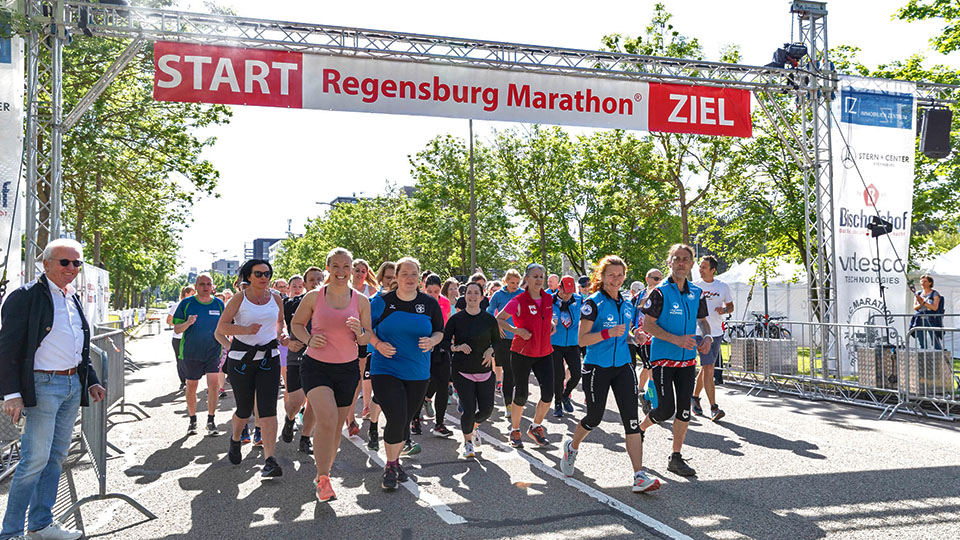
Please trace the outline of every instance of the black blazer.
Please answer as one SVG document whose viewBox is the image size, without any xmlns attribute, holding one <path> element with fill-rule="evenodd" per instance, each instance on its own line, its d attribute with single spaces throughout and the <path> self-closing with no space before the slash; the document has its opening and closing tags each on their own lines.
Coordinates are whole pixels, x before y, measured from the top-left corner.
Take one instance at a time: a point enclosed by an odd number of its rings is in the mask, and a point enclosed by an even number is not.
<svg viewBox="0 0 960 540">
<path fill-rule="evenodd" d="M 37 406 L 34 382 L 34 355 L 42 341 L 52 329 L 54 312 L 53 301 L 46 276 L 42 275 L 39 279 L 21 286 L 9 294 L 0 311 L 0 399 L 5 395 L 20 392 L 25 407 Z M 73 295 L 80 315 L 84 337 L 81 360 L 78 366 L 78 374 L 82 385 L 81 406 L 87 406 L 89 401 L 89 386 L 101 384 L 95 371 L 90 365 L 90 330 L 78 297 Z"/>
</svg>

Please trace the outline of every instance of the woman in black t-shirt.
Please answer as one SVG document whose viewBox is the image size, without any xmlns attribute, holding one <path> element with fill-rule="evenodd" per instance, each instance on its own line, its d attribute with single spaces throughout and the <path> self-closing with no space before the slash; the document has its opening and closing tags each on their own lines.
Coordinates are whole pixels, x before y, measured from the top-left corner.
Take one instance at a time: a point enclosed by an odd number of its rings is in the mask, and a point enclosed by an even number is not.
<svg viewBox="0 0 960 540">
<path fill-rule="evenodd" d="M 493 357 L 493 345 L 499 338 L 499 330 L 495 317 L 480 308 L 484 289 L 475 281 L 467 285 L 464 297 L 466 307 L 449 318 L 445 327 L 443 345 L 452 353 L 452 365 L 453 383 L 457 391 L 463 411 L 461 418 L 461 428 L 464 435 L 463 458 L 474 458 L 474 446 L 479 443 L 479 437 L 474 436 L 475 428 L 490 416 L 493 410 L 496 380 L 492 373 Z"/>
</svg>

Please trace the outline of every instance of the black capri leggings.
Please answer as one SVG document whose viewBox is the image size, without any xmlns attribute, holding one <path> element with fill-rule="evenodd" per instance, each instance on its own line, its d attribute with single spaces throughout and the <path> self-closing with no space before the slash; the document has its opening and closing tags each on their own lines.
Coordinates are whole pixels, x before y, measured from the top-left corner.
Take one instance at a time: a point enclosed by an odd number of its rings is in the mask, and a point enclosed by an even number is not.
<svg viewBox="0 0 960 540">
<path fill-rule="evenodd" d="M 634 368 L 632 364 L 626 364 L 619 367 L 601 367 L 594 365 L 584 365 L 583 372 L 583 389 L 586 397 L 587 413 L 580 423 L 583 428 L 589 431 L 599 425 L 603 417 L 609 390 L 612 390 L 619 410 L 626 435 L 640 433 L 638 410 L 637 382 Z"/>
<path fill-rule="evenodd" d="M 438 425 L 443 424 L 446 410 L 448 404 L 449 396 L 447 389 L 451 378 L 451 361 L 449 353 L 439 347 L 435 347 L 431 354 L 431 367 L 430 371 L 431 375 L 425 396 L 434 396 L 435 406 L 436 422 Z M 422 407 L 417 409 L 417 416 L 421 415 Z"/>
<path fill-rule="evenodd" d="M 245 362 L 240 360 L 228 358 L 226 374 L 233 391 L 237 407 L 235 416 L 245 420 L 251 416 L 256 398 L 257 412 L 261 418 L 268 418 L 277 416 L 277 405 L 280 380 L 280 356 L 269 358 L 265 357 L 261 360 L 252 360 Z"/>
<path fill-rule="evenodd" d="M 496 384 L 496 378 L 492 375 L 482 382 L 476 382 L 468 379 L 458 372 L 453 372 L 453 384 L 457 391 L 463 411 L 460 421 L 463 434 L 467 434 L 473 432 L 475 424 L 481 423 L 489 418 L 494 408 L 494 399 Z"/>
<path fill-rule="evenodd" d="M 172 344 L 175 355 L 175 359 L 178 376 L 181 384 L 184 384 L 186 380 L 185 375 L 183 368 L 182 361 L 179 357 L 180 355 L 180 348 L 181 338 L 172 338 Z"/>
<path fill-rule="evenodd" d="M 386 444 L 394 444 L 403 442 L 410 423 L 416 414 L 424 399 L 429 380 L 408 381 L 400 379 L 391 375 L 379 374 L 373 374 L 370 379 L 374 393 L 386 419 L 383 438 Z"/>
<path fill-rule="evenodd" d="M 511 359 L 513 354 L 510 348 L 513 340 L 501 339 L 494 344 L 494 357 L 496 365 L 502 368 L 503 377 L 502 382 L 502 394 L 505 404 L 512 403 L 515 385 Z"/>
<path fill-rule="evenodd" d="M 563 400 L 570 397 L 571 393 L 577 386 L 581 379 L 581 362 L 579 348 L 578 346 L 554 346 L 554 350 L 552 355 L 554 368 L 554 398 L 557 405 L 561 405 Z M 564 387 L 564 360 L 569 368 L 570 377 Z"/>
<path fill-rule="evenodd" d="M 676 367 L 653 366 L 652 371 L 652 377 L 657 392 L 658 402 L 658 407 L 650 412 L 649 417 L 656 423 L 667 420 L 676 412 L 676 420 L 689 423 L 690 417 L 691 402 L 696 380 L 696 366 Z"/>
<path fill-rule="evenodd" d="M 520 406 L 525 405 L 529 395 L 529 377 L 532 370 L 535 375 L 539 384 L 541 394 L 540 401 L 548 403 L 552 402 L 554 393 L 553 386 L 554 370 L 552 358 L 552 354 L 540 357 L 530 357 L 513 352 L 511 359 L 515 384 L 513 404 Z"/>
</svg>

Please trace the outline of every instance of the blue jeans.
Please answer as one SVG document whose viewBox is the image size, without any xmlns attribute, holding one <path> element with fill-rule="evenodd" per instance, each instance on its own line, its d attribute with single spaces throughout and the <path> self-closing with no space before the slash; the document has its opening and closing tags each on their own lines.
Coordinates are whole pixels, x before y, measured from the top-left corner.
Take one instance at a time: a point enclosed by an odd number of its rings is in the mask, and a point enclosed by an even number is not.
<svg viewBox="0 0 960 540">
<path fill-rule="evenodd" d="M 33 531 L 43 529 L 53 522 L 52 508 L 56 499 L 62 463 L 67 454 L 80 405 L 82 387 L 77 374 L 71 376 L 34 373 L 37 406 L 23 409 L 26 416 L 25 428 L 21 438 L 21 459 L 14 473 L 9 491 L 6 512 L 4 516 L 0 540 L 24 534 L 24 519 L 29 506 L 27 529 Z"/>
</svg>

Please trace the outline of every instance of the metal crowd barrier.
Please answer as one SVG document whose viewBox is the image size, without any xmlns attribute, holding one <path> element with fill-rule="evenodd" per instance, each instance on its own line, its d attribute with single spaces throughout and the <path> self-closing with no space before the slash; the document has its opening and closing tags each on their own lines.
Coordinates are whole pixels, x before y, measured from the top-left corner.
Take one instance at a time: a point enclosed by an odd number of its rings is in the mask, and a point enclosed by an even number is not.
<svg viewBox="0 0 960 540">
<path fill-rule="evenodd" d="M 63 521 L 87 502 L 110 499 L 119 499 L 127 502 L 150 520 L 157 517 L 131 497 L 122 493 L 108 493 L 106 488 L 107 470 L 107 447 L 115 448 L 107 442 L 107 420 L 111 397 L 110 388 L 115 385 L 120 387 L 121 400 L 123 380 L 112 380 L 117 371 L 112 364 L 119 364 L 121 375 L 123 371 L 122 356 L 112 359 L 107 351 L 92 343 L 90 347 L 91 366 L 100 374 L 101 381 L 107 389 L 107 398 L 97 403 L 91 402 L 88 407 L 82 408 L 81 423 L 81 436 L 82 446 L 89 455 L 99 486 L 97 494 L 84 497 L 75 502 L 58 517 L 58 521 Z M 101 341 L 109 339 L 110 334 L 96 337 Z"/>
<path fill-rule="evenodd" d="M 726 337 L 729 347 L 724 364 L 724 377 L 732 382 L 749 387 L 748 393 L 768 391 L 795 395 L 810 399 L 850 403 L 881 409 L 881 418 L 889 418 L 898 411 L 952 420 L 960 420 L 960 359 L 951 352 L 960 347 L 960 331 L 953 328 L 916 327 L 911 329 L 897 325 L 854 324 L 778 321 L 761 328 L 756 321 L 727 321 L 727 327 L 754 329 L 752 337 Z M 816 344 L 826 331 L 838 335 L 838 349 L 823 351 Z"/>
</svg>

